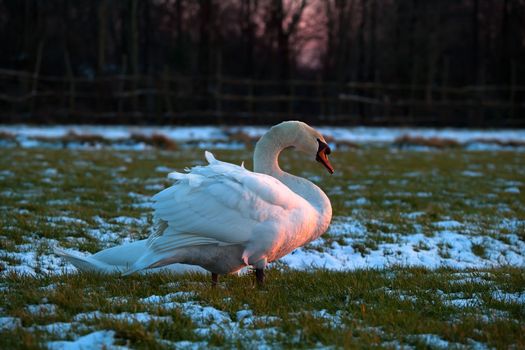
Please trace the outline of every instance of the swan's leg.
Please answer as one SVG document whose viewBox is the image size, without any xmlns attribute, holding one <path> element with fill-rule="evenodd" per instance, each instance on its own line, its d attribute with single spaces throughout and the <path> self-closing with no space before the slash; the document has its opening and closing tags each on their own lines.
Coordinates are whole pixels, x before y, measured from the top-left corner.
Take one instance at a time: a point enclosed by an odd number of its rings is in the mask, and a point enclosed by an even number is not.
<svg viewBox="0 0 525 350">
<path fill-rule="evenodd" d="M 218 282 L 218 274 L 212 272 L 212 288 L 215 288 L 217 286 Z"/>
<path fill-rule="evenodd" d="M 264 268 L 260 268 L 262 269 L 255 269 L 255 273 L 256 277 L 257 285 L 260 287 L 264 285 L 265 275 Z"/>
</svg>

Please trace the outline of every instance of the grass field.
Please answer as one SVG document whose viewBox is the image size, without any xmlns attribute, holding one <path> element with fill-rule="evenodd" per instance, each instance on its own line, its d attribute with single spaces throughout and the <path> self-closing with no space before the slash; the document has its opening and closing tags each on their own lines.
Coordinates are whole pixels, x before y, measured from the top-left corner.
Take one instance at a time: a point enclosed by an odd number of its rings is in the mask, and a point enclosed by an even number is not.
<svg viewBox="0 0 525 350">
<path fill-rule="evenodd" d="M 147 237 L 152 223 L 150 196 L 171 183 L 165 177 L 168 171 L 204 163 L 203 150 L 162 151 L 158 150 L 135 151 L 2 148 L 0 162 L 0 348 L 62 348 L 82 344 L 103 344 L 107 347 L 156 348 L 206 348 L 213 346 L 248 348 L 321 348 L 325 347 L 398 348 L 525 348 L 525 152 L 417 151 L 375 148 L 335 151 L 331 160 L 337 172 L 331 177 L 316 163 L 291 152 L 280 157 L 283 168 L 317 182 L 330 196 L 334 211 L 333 225 L 325 236 L 272 265 L 264 289 L 255 289 L 252 275 L 224 277 L 217 289 L 210 289 L 209 276 L 194 275 L 175 276 L 166 271 L 128 277 L 80 274 L 52 254 L 52 246 L 58 245 L 91 253 L 123 242 Z M 251 166 L 251 150 L 215 151 L 217 159 Z"/>
</svg>

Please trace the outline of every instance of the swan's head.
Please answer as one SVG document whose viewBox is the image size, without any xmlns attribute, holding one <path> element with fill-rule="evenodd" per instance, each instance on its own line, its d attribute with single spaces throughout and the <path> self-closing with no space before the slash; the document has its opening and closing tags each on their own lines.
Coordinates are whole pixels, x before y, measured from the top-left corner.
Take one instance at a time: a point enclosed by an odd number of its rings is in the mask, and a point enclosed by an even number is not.
<svg viewBox="0 0 525 350">
<path fill-rule="evenodd" d="M 321 163 L 328 171 L 328 172 L 333 175 L 334 169 L 327 156 L 331 153 L 331 150 L 323 136 L 316 130 L 305 123 L 297 121 L 289 121 L 279 124 L 284 132 L 284 137 L 290 140 L 290 145 L 303 152 L 313 157 L 317 161 Z"/>
</svg>

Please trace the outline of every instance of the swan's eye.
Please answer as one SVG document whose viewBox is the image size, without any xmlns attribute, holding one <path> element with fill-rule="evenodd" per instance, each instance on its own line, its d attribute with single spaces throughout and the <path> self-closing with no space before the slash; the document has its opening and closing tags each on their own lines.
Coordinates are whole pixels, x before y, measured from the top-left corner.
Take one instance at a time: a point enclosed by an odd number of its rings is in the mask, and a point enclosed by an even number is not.
<svg viewBox="0 0 525 350">
<path fill-rule="evenodd" d="M 318 153 L 324 153 L 327 155 L 329 155 L 331 152 L 331 150 L 329 146 L 324 142 L 319 139 L 317 139 L 318 143 Z"/>
</svg>

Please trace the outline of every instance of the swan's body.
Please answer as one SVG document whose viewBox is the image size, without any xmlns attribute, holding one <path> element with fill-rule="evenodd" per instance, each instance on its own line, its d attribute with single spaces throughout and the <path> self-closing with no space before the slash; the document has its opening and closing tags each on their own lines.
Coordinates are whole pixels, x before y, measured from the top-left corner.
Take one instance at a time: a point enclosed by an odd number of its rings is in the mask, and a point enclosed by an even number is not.
<svg viewBox="0 0 525 350">
<path fill-rule="evenodd" d="M 211 153 L 206 152 L 207 166 L 195 166 L 186 173 L 171 173 L 169 177 L 176 180 L 175 184 L 154 196 L 155 231 L 148 239 L 104 250 L 91 256 L 85 257 L 73 252 L 56 249 L 56 253 L 64 257 L 80 269 L 107 272 L 119 271 L 128 274 L 145 269 L 178 263 L 176 271 L 186 271 L 189 266 L 181 264 L 197 265 L 215 274 L 234 273 L 249 264 L 262 271 L 268 262 L 274 261 L 318 237 L 325 232 L 330 222 L 332 213 L 330 202 L 322 190 L 308 180 L 288 174 L 280 169 L 277 162 L 279 154 L 283 149 L 292 146 L 309 153 L 314 152 L 319 160 L 332 172 L 332 168 L 325 154 L 329 149 L 321 135 L 302 122 L 286 122 L 274 127 L 258 141 L 254 155 L 254 172 L 247 170 L 243 167 L 216 160 Z"/>
</svg>

